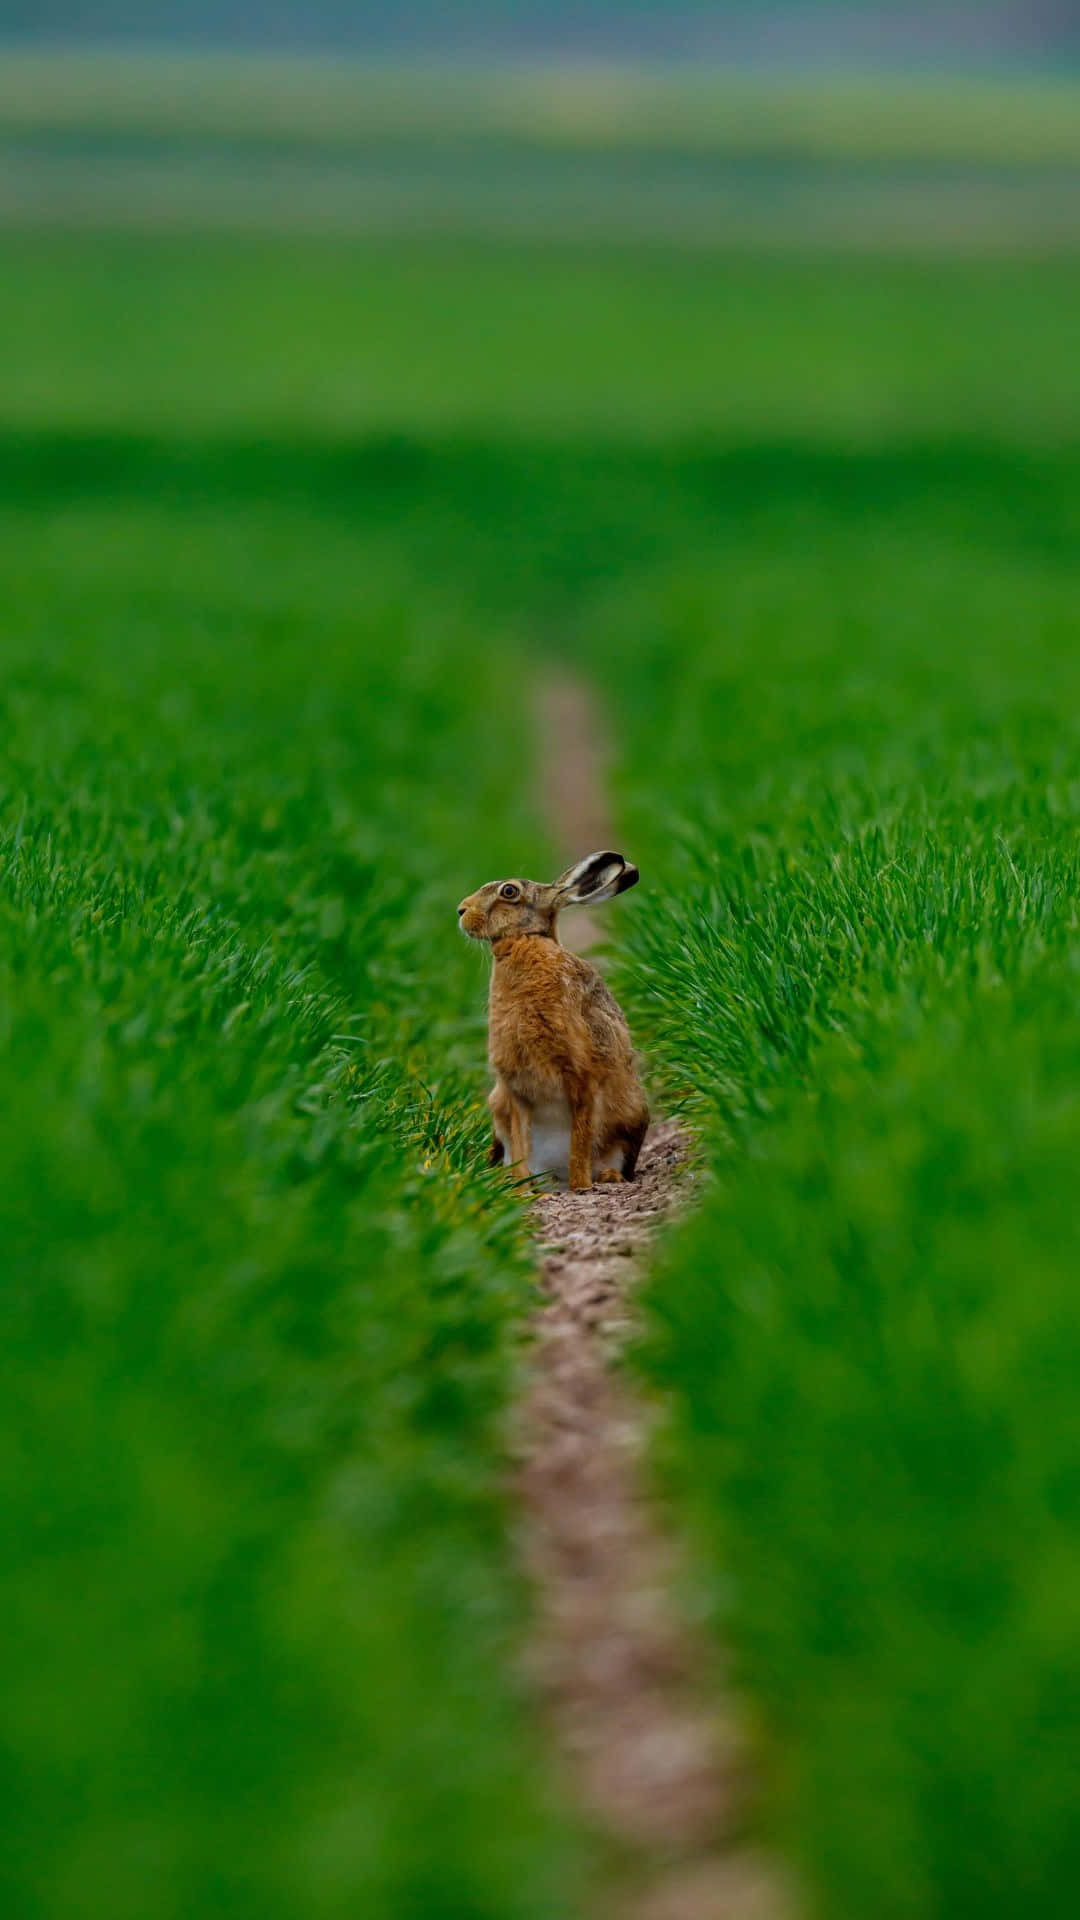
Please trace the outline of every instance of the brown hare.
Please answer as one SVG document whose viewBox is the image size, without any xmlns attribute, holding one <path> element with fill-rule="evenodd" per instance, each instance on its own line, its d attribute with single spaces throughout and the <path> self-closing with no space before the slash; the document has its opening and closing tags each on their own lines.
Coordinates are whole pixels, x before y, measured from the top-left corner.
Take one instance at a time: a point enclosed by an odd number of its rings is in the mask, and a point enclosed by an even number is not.
<svg viewBox="0 0 1080 1920">
<path fill-rule="evenodd" d="M 629 1033 L 622 1011 L 592 964 L 562 948 L 557 933 L 558 914 L 563 907 L 596 904 L 636 885 L 640 873 L 616 852 L 592 852 L 549 885 L 519 878 L 489 882 L 463 900 L 457 909 L 460 927 L 469 938 L 490 943 L 494 958 L 489 1007 L 489 1061 L 497 1079 L 489 1098 L 495 1130 L 490 1163 L 512 1162 L 533 1175 L 553 1174 L 579 1191 L 599 1181 L 632 1180 L 650 1116 L 635 1066 Z"/>
</svg>

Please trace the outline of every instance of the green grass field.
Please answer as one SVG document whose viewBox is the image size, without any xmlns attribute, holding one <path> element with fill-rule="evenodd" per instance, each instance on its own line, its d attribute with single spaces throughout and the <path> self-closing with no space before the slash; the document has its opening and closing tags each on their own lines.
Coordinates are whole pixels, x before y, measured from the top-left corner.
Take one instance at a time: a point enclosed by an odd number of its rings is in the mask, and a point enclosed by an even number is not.
<svg viewBox="0 0 1080 1920">
<path fill-rule="evenodd" d="M 506 672 L 453 612 L 403 585 L 354 527 L 340 489 L 301 502 L 259 457 L 222 498 L 214 454 L 109 480 L 108 459 L 76 450 L 52 470 L 5 472 L 2 978 L 4 1071 L 4 1715 L 9 1807 L 21 1844 L 5 1865 L 10 1913 L 548 1913 L 564 1905 L 573 1849 L 563 1851 L 509 1671 L 522 1603 L 502 1543 L 501 1421 L 528 1284 L 513 1199 L 476 1171 L 485 1142 L 464 1097 L 482 1053 L 482 981 L 448 910 L 471 878 L 514 859 L 531 826 L 515 792 L 516 750 L 467 690 L 482 675 L 493 699 Z"/>
<path fill-rule="evenodd" d="M 514 1676 L 528 1600 L 512 1570 L 504 1420 L 531 1291 L 520 1204 L 481 1164 L 484 969 L 452 924 L 460 893 L 501 870 L 544 872 L 582 850 L 547 843 L 527 709 L 530 677 L 554 654 L 596 680 L 617 742 L 616 805 L 644 884 L 612 917 L 620 984 L 657 1085 L 696 1116 L 709 1168 L 702 1203 L 659 1262 L 638 1362 L 667 1410 L 656 1469 L 692 1530 L 701 1582 L 751 1701 L 763 1787 L 761 1829 L 791 1853 L 828 1920 L 1069 1913 L 1074 1896 L 1080 1510 L 1072 1406 L 1080 1347 L 1073 1167 L 1077 1157 L 1080 410 L 1071 261 L 935 265 L 407 244 L 19 233 L 0 237 L 3 730 L 0 734 L 0 979 L 5 1506 L 0 1709 L 9 1810 L 5 1910 L 51 1920 L 219 1913 L 565 1920 L 606 1864 L 565 1805 Z"/>
<path fill-rule="evenodd" d="M 661 819 L 631 772 L 624 793 L 636 851 L 663 875 L 651 913 L 634 919 L 626 979 L 671 1085 L 705 1126 L 717 1180 L 655 1276 L 645 1367 L 673 1410 L 667 1464 L 713 1567 L 715 1615 L 742 1648 L 747 1689 L 764 1706 L 778 1817 L 832 1913 L 906 1916 L 1069 1911 L 1077 1863 L 1074 1768 L 1080 1531 L 1071 1395 L 1080 1356 L 1079 1245 L 1072 1181 L 1080 1116 L 1077 1010 L 1080 766 L 1075 605 L 1080 474 L 1074 462 L 967 454 L 882 463 L 853 464 L 837 500 L 834 469 L 752 525 L 732 569 L 673 578 L 609 631 L 608 669 L 629 650 L 641 675 L 626 741 L 674 806 Z"/>
</svg>

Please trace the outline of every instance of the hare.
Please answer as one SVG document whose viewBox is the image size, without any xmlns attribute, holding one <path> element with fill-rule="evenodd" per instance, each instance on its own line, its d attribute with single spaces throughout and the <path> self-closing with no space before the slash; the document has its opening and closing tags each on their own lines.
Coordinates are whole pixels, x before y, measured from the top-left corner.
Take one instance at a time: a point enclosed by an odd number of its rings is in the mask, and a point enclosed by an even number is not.
<svg viewBox="0 0 1080 1920">
<path fill-rule="evenodd" d="M 577 1191 L 589 1188 L 593 1181 L 632 1181 L 649 1121 L 648 1106 L 636 1072 L 627 1025 L 620 1008 L 594 967 L 559 944 L 557 918 L 562 907 L 601 902 L 637 884 L 639 872 L 616 852 L 592 852 L 549 885 L 519 878 L 489 882 L 463 900 L 456 911 L 465 936 L 490 943 L 494 958 L 489 1007 L 489 1061 L 497 1079 L 489 1098 L 495 1132 L 489 1164 L 514 1163 L 534 1175 L 552 1173 Z"/>
</svg>

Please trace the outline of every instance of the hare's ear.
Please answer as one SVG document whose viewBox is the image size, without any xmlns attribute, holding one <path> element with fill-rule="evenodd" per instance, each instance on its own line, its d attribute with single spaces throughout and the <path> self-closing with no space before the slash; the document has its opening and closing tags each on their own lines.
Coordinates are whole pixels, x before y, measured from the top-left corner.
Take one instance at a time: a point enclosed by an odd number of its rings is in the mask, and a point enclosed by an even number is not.
<svg viewBox="0 0 1080 1920">
<path fill-rule="evenodd" d="M 611 851 L 601 851 L 590 854 L 563 873 L 552 885 L 558 906 L 598 903 L 626 890 L 636 884 L 640 876 L 637 868 L 627 863 L 621 854 Z"/>
</svg>

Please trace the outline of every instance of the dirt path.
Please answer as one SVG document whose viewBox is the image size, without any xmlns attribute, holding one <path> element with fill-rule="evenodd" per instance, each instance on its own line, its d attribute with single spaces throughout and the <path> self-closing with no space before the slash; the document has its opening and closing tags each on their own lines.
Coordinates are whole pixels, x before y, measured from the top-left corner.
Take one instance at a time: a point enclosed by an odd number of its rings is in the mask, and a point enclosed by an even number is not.
<svg viewBox="0 0 1080 1920">
<path fill-rule="evenodd" d="M 715 1684 L 716 1654 L 678 1610 L 678 1550 L 647 1492 L 644 1462 L 649 1417 L 615 1360 L 632 1324 L 632 1291 L 655 1230 L 684 1202 L 690 1179 L 687 1137 L 670 1120 L 652 1126 L 634 1185 L 541 1196 L 536 1203 L 543 1303 L 536 1316 L 532 1365 L 521 1415 L 524 1555 L 537 1595 L 537 1624 L 529 1663 L 580 1804 L 595 1825 L 626 1849 L 627 1881 L 596 1920 L 778 1920 L 793 1910 L 776 1874 L 737 1841 L 747 1799 L 743 1749 L 734 1705 Z M 605 744 L 587 688 L 567 676 L 546 682 L 536 703 L 548 816 L 566 861 L 597 846 L 619 846 L 604 805 Z M 566 918 L 579 951 L 595 932 L 577 915 Z"/>
<path fill-rule="evenodd" d="M 616 845 L 607 801 L 606 776 L 610 755 L 606 734 L 588 689 L 576 679 L 561 673 L 548 676 L 536 690 L 536 720 L 540 743 L 539 764 L 543 771 L 539 812 L 546 817 L 564 865 L 590 851 Z M 604 939 L 603 921 L 583 908 L 565 915 L 560 927 L 560 940 L 574 952 L 585 953 Z"/>
</svg>

